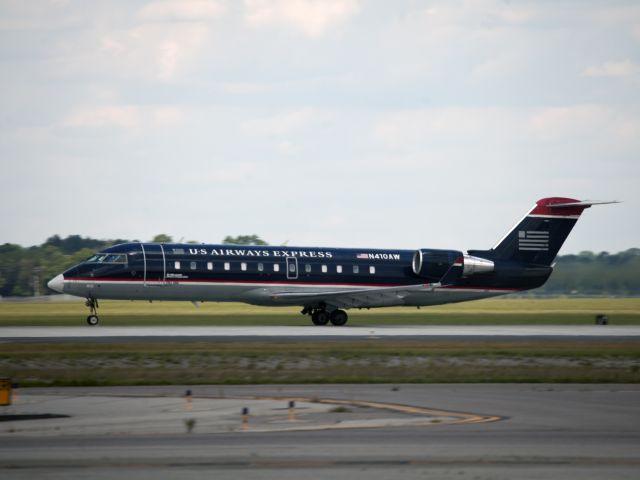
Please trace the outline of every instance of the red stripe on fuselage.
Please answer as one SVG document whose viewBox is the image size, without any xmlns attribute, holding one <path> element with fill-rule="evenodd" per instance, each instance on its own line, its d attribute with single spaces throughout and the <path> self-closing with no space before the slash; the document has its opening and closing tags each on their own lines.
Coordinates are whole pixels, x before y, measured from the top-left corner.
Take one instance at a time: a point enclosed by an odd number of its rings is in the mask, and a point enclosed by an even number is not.
<svg viewBox="0 0 640 480">
<path fill-rule="evenodd" d="M 206 280 L 184 279 L 154 279 L 120 278 L 72 277 L 66 278 L 65 276 L 65 280 L 76 281 L 99 282 L 105 281 L 108 282 L 131 282 L 148 283 L 155 282 L 178 283 L 227 283 L 256 284 L 260 285 L 267 284 L 289 284 L 294 285 L 298 284 L 324 286 L 341 286 L 345 285 L 349 286 L 394 287 L 410 286 L 415 284 L 380 284 L 358 283 L 351 283 L 345 282 L 332 284 L 328 283 L 323 283 L 285 279 L 265 281 L 257 280 L 226 280 L 210 279 Z"/>
<path fill-rule="evenodd" d="M 291 280 L 273 281 L 235 280 L 204 280 L 182 279 L 170 279 L 163 282 L 173 284 L 178 283 L 229 283 L 246 284 L 267 285 L 271 284 L 286 285 L 305 285 L 333 287 L 338 286 L 373 287 L 409 287 L 421 284 L 380 284 L 350 283 L 346 282 L 340 283 L 323 283 Z M 145 283 L 162 282 L 164 280 L 140 279 L 108 278 L 81 277 L 70 277 L 63 280 L 75 281 L 98 282 L 130 282 Z M 436 288 L 451 289 L 464 289 L 483 290 L 506 291 L 520 291 L 520 289 L 514 288 L 491 287 L 481 286 L 456 286 L 448 285 Z"/>
</svg>

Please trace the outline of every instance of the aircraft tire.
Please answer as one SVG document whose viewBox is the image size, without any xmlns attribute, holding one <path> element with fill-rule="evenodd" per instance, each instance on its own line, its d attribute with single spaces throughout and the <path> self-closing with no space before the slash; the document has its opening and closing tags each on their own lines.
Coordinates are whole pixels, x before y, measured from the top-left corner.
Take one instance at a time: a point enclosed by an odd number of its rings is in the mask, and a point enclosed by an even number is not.
<svg viewBox="0 0 640 480">
<path fill-rule="evenodd" d="M 93 326 L 94 326 L 98 325 L 99 321 L 99 319 L 97 315 L 89 315 L 86 319 L 88 325 Z"/>
<path fill-rule="evenodd" d="M 343 310 L 339 309 L 335 310 L 331 313 L 330 318 L 331 323 L 335 326 L 342 326 L 346 324 L 348 320 L 348 316 L 346 312 Z"/>
<path fill-rule="evenodd" d="M 326 311 L 322 310 L 316 310 L 311 316 L 312 321 L 314 325 L 318 326 L 322 326 L 326 325 L 329 321 L 329 315 Z"/>
</svg>

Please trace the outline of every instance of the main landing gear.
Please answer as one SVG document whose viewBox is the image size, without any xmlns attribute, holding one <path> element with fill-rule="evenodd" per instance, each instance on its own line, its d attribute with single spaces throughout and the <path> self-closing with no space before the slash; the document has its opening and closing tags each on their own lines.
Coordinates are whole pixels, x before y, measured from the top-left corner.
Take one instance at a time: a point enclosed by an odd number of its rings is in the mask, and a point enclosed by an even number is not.
<svg viewBox="0 0 640 480">
<path fill-rule="evenodd" d="M 91 326 L 95 326 L 99 323 L 99 319 L 97 315 L 97 308 L 99 307 L 97 299 L 91 297 L 87 297 L 85 304 L 90 310 L 90 315 L 86 319 L 87 323 Z"/>
<path fill-rule="evenodd" d="M 314 325 L 318 326 L 322 326 L 326 325 L 330 322 L 333 326 L 342 326 L 346 324 L 348 320 L 348 314 L 343 310 L 337 309 L 327 312 L 326 305 L 321 305 L 317 308 L 311 307 L 305 307 L 301 313 L 305 314 L 309 314 Z"/>
</svg>

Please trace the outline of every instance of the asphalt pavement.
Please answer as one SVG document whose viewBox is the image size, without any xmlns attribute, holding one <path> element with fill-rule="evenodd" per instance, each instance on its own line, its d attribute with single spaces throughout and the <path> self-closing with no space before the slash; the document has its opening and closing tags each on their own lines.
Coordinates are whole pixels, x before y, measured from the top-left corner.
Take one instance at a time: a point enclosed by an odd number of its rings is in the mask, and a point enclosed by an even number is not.
<svg viewBox="0 0 640 480">
<path fill-rule="evenodd" d="M 0 471 L 4 478 L 110 478 L 121 475 L 127 478 L 201 478 L 207 474 L 220 478 L 267 478 L 271 479 L 316 478 L 437 478 L 480 479 L 488 478 L 603 479 L 639 478 L 640 466 L 640 385 L 562 385 L 443 384 L 437 385 L 310 385 L 288 386 L 189 386 L 21 389 L 17 404 L 30 402 L 34 413 L 38 405 L 47 410 L 57 402 L 61 409 L 41 413 L 66 413 L 75 427 L 65 431 L 64 418 L 14 422 L 12 431 L 0 421 Z M 301 422 L 332 423 L 355 420 L 349 428 L 261 428 L 287 424 L 287 401 L 296 398 Z M 166 431 L 136 413 L 135 402 L 141 402 L 158 415 L 173 415 L 175 431 Z M 263 409 L 266 415 L 243 431 L 239 409 L 249 401 L 251 409 Z M 376 408 L 379 403 L 427 410 L 419 422 L 411 423 L 420 414 Z M 30 421 L 59 426 L 45 433 L 22 431 Z M 227 430 L 215 429 L 211 411 L 220 400 L 225 406 L 212 415 L 231 423 Z M 78 420 L 93 414 L 102 428 L 95 430 Z M 456 414 L 472 415 L 486 420 L 475 422 L 456 421 Z M 192 389 L 192 410 L 186 410 L 184 390 Z M 184 419 L 196 418 L 192 433 L 186 432 Z M 62 410 L 64 403 L 77 406 L 76 412 Z M 369 422 L 376 419 L 388 419 L 389 424 Z"/>
</svg>

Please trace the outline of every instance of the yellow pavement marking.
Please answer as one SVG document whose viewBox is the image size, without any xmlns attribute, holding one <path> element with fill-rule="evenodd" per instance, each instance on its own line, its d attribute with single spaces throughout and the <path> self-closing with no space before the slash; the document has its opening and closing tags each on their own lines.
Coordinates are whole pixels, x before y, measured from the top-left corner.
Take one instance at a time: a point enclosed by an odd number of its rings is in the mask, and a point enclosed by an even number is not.
<svg viewBox="0 0 640 480">
<path fill-rule="evenodd" d="M 316 403 L 338 405 L 346 405 L 360 407 L 366 407 L 416 415 L 453 417 L 459 419 L 452 422 L 447 422 L 447 425 L 456 424 L 469 424 L 493 422 L 501 420 L 501 416 L 474 414 L 475 413 L 457 412 L 400 404 L 381 402 L 377 402 L 358 400 L 330 399 L 322 399 L 302 397 L 270 397 L 250 396 L 241 398 L 257 400 L 280 400 L 285 401 L 292 400 L 298 402 Z"/>
</svg>

